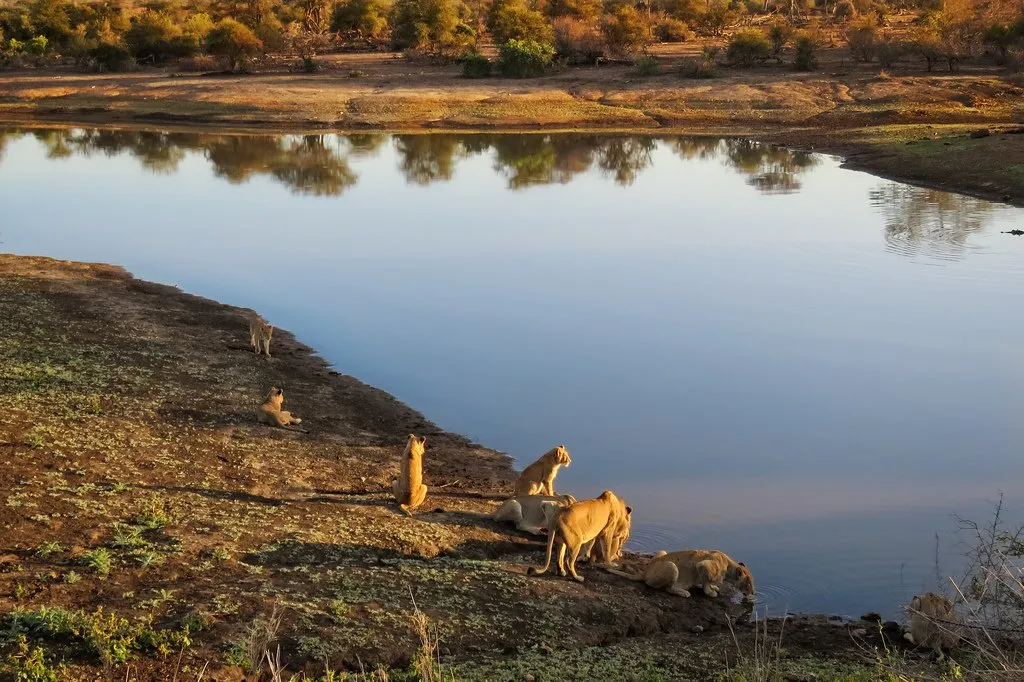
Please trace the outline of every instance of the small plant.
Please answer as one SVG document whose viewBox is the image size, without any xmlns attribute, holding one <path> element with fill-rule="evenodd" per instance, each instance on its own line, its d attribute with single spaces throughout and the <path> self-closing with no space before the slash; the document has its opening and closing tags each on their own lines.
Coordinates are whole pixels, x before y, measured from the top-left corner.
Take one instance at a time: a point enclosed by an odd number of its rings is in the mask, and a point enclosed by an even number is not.
<svg viewBox="0 0 1024 682">
<path fill-rule="evenodd" d="M 810 32 L 806 31 L 802 31 L 797 34 L 794 45 L 796 50 L 796 54 L 794 62 L 794 69 L 801 71 L 809 71 L 814 70 L 817 66 L 817 59 L 816 55 L 818 47 L 818 39 Z"/>
<path fill-rule="evenodd" d="M 211 558 L 221 563 L 229 561 L 231 557 L 230 551 L 225 548 L 221 547 L 215 547 L 210 552 Z"/>
<path fill-rule="evenodd" d="M 25 45 L 25 52 L 38 56 L 44 54 L 47 50 L 49 42 L 45 36 L 41 35 L 37 35 L 30 39 Z"/>
<path fill-rule="evenodd" d="M 90 395 L 85 400 L 81 408 L 82 412 L 93 415 L 98 415 L 102 413 L 102 406 L 100 396 L 96 395 Z"/>
<path fill-rule="evenodd" d="M 168 524 L 170 520 L 164 500 L 157 495 L 150 495 L 143 504 L 142 511 L 132 521 L 148 530 L 153 530 L 161 528 Z"/>
<path fill-rule="evenodd" d="M 39 449 L 44 445 L 45 441 L 41 433 L 34 431 L 26 435 L 25 440 L 25 444 L 32 449 Z"/>
<path fill-rule="evenodd" d="M 716 59 L 720 48 L 714 46 L 706 46 L 702 51 L 701 57 L 684 64 L 683 69 L 683 75 L 690 78 L 700 79 L 713 78 L 718 75 Z"/>
<path fill-rule="evenodd" d="M 142 547 L 146 547 L 149 543 L 142 537 L 142 529 L 137 526 L 120 523 L 114 523 L 113 528 L 114 534 L 110 545 L 116 548 L 133 549 Z"/>
<path fill-rule="evenodd" d="M 764 34 L 759 29 L 745 29 L 736 33 L 730 40 L 726 53 L 729 63 L 747 67 L 752 66 L 756 63 L 763 63 L 772 55 L 772 45 Z"/>
<path fill-rule="evenodd" d="M 63 663 L 54 665 L 49 661 L 44 649 L 40 647 L 31 647 L 25 635 L 19 635 L 15 650 L 6 659 L 6 671 L 17 682 L 60 682 L 65 679 L 67 674 L 66 667 Z"/>
<path fill-rule="evenodd" d="M 144 549 L 134 552 L 134 558 L 139 564 L 141 568 L 147 568 L 159 564 L 163 558 L 159 553 L 148 549 Z"/>
<path fill-rule="evenodd" d="M 555 51 L 552 46 L 527 40 L 517 40 L 513 39 L 506 42 L 499 50 L 498 68 L 502 75 L 515 78 L 524 78 L 541 76 L 551 67 Z"/>
<path fill-rule="evenodd" d="M 63 547 L 59 542 L 45 542 L 39 545 L 36 549 L 35 554 L 40 557 L 45 559 L 56 553 L 63 551 Z"/>
<path fill-rule="evenodd" d="M 109 574 L 113 565 L 113 559 L 109 551 L 104 548 L 96 548 L 96 549 L 83 553 L 80 558 L 80 563 L 89 567 L 96 573 L 100 575 L 105 576 Z"/>
<path fill-rule="evenodd" d="M 641 58 L 635 64 L 636 74 L 642 77 L 649 77 L 657 75 L 661 69 L 656 58 L 648 55 Z"/>
<path fill-rule="evenodd" d="M 275 606 L 268 617 L 258 617 L 250 624 L 242 638 L 229 644 L 226 657 L 229 664 L 241 666 L 247 673 L 252 674 L 258 673 L 262 669 L 264 661 L 270 653 L 272 644 L 276 641 L 278 632 L 284 614 Z"/>
<path fill-rule="evenodd" d="M 350 611 L 350 606 L 345 601 L 338 599 L 331 601 L 329 605 L 329 617 L 336 623 L 343 621 L 348 615 Z"/>
<path fill-rule="evenodd" d="M 852 55 L 857 61 L 870 62 L 875 57 L 876 47 L 876 29 L 874 23 L 869 19 L 863 19 L 854 24 L 846 33 L 847 42 Z"/>
<path fill-rule="evenodd" d="M 319 71 L 320 67 L 318 63 L 311 56 L 307 56 L 302 58 L 302 65 L 301 70 L 305 73 L 315 73 Z"/>
<path fill-rule="evenodd" d="M 485 57 L 477 53 L 471 53 L 462 59 L 462 76 L 465 78 L 485 78 L 491 76 L 491 62 Z"/>
<path fill-rule="evenodd" d="M 214 620 L 213 616 L 202 611 L 193 611 L 186 614 L 182 617 L 181 624 L 182 629 L 191 635 L 205 631 L 213 624 Z"/>
<path fill-rule="evenodd" d="M 81 580 L 81 576 L 76 572 L 72 570 L 68 572 L 64 575 L 63 580 L 66 584 L 76 584 Z"/>
</svg>

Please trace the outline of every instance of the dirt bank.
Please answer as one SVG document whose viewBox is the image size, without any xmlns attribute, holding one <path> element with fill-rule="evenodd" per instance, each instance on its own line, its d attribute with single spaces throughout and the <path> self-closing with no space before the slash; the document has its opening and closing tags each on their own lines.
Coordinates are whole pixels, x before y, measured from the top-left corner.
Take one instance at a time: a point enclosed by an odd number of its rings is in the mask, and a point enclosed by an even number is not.
<svg viewBox="0 0 1024 682">
<path fill-rule="evenodd" d="M 571 68 L 545 78 L 526 80 L 459 78 L 459 67 L 415 64 L 388 54 L 333 55 L 322 59 L 322 73 L 296 74 L 283 62 L 253 75 L 200 75 L 153 69 L 130 74 L 91 74 L 33 71 L 0 73 L 0 120 L 104 124 L 188 125 L 273 130 L 574 130 L 589 129 L 657 131 L 661 133 L 743 136 L 846 155 L 856 167 L 918 183 L 1024 205 L 1024 135 L 972 139 L 966 134 L 979 128 L 1008 129 L 1024 120 L 1024 77 L 990 69 L 936 75 L 907 68 L 885 73 L 872 66 L 853 64 L 839 49 L 824 52 L 820 72 L 799 74 L 784 66 L 723 70 L 717 79 L 697 80 L 680 77 L 680 70 L 698 46 L 660 46 L 653 52 L 663 65 L 661 75 L 640 79 L 630 66 Z"/>
<path fill-rule="evenodd" d="M 287 669 L 321 676 L 326 668 L 354 671 L 385 667 L 399 680 L 421 646 L 410 618 L 415 604 L 437 629 L 443 662 L 465 680 L 711 679 L 753 652 L 753 630 L 742 607 L 700 597 L 685 601 L 587 568 L 585 585 L 554 577 L 527 578 L 526 567 L 540 560 L 542 544 L 487 519 L 514 479 L 508 457 L 441 430 L 394 398 L 334 369 L 283 329 L 275 331 L 270 360 L 249 352 L 246 311 L 134 279 L 116 267 L 0 255 L 0 458 L 0 487 L 6 499 L 0 509 L 0 660 L 18 666 L 37 648 L 51 667 L 63 659 L 68 668 L 59 679 L 95 679 L 105 668 L 112 679 L 242 679 L 245 668 L 279 644 Z M 883 644 L 878 627 L 803 617 L 787 624 L 782 661 L 800 679 L 872 679 L 874 649 Z M 411 520 L 394 507 L 388 491 L 408 432 L 428 435 L 425 481 L 431 489 L 423 512 Z M 271 384 L 285 388 L 287 408 L 304 419 L 308 435 L 257 426 L 252 410 Z M 738 646 L 730 635 L 726 617 L 737 620 Z M 281 616 L 280 627 L 265 627 L 274 612 Z"/>
</svg>

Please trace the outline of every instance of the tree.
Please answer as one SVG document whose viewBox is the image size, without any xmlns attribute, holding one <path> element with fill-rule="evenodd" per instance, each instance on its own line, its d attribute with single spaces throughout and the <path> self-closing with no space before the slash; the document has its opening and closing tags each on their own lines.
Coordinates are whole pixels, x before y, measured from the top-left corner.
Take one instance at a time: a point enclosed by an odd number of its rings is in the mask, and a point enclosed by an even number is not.
<svg viewBox="0 0 1024 682">
<path fill-rule="evenodd" d="M 229 60 L 232 70 L 236 71 L 241 69 L 245 64 L 245 60 L 259 54 L 263 47 L 262 43 L 249 27 L 233 19 L 222 19 L 209 34 L 207 40 L 207 47 L 211 54 L 226 56 Z"/>
<path fill-rule="evenodd" d="M 475 31 L 459 21 L 458 9 L 454 0 L 398 0 L 394 5 L 392 23 L 392 45 L 397 49 L 440 55 L 458 55 L 467 53 L 476 43 Z"/>
<path fill-rule="evenodd" d="M 385 37 L 389 28 L 388 17 L 392 9 L 391 0 L 349 0 L 336 5 L 332 18 L 331 29 L 336 32 L 354 34 L 365 40 L 380 40 Z"/>
<path fill-rule="evenodd" d="M 495 43 L 500 45 L 511 39 L 526 40 L 549 44 L 553 43 L 554 38 L 552 29 L 541 12 L 530 9 L 524 0 L 494 0 L 488 13 L 487 24 Z"/>
<path fill-rule="evenodd" d="M 614 54 L 624 56 L 630 55 L 645 50 L 652 39 L 652 27 L 636 9 L 625 5 L 618 8 L 612 16 L 606 17 L 602 24 L 602 31 L 609 51 Z"/>
</svg>

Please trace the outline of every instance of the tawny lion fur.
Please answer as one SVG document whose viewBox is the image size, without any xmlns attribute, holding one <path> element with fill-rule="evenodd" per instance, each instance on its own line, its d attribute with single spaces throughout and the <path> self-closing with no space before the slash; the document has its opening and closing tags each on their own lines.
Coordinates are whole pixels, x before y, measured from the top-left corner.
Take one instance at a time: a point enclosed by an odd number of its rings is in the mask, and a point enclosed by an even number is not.
<svg viewBox="0 0 1024 682">
<path fill-rule="evenodd" d="M 250 343 L 256 354 L 260 354 L 261 349 L 267 357 L 270 357 L 269 347 L 274 327 L 270 325 L 258 315 L 254 315 L 250 320 Z"/>
<path fill-rule="evenodd" d="M 560 467 L 570 465 L 571 459 L 568 452 L 563 445 L 559 445 L 543 455 L 536 461 L 525 468 L 516 481 L 514 489 L 514 496 L 533 495 L 539 494 L 552 496 L 556 495 L 553 485 L 554 480 Z"/>
<path fill-rule="evenodd" d="M 536 535 L 541 535 L 545 534 L 556 511 L 560 508 L 576 503 L 576 499 L 570 495 L 525 495 L 511 498 L 505 501 L 495 513 L 493 519 L 498 522 L 510 521 L 516 525 L 517 529 Z"/>
<path fill-rule="evenodd" d="M 268 424 L 291 430 L 297 430 L 301 431 L 301 429 L 289 429 L 290 426 L 301 423 L 301 419 L 290 414 L 291 413 L 282 409 L 284 398 L 283 390 L 273 386 L 262 404 L 256 411 L 257 417 L 259 422 Z"/>
<path fill-rule="evenodd" d="M 751 572 L 743 563 L 737 562 L 724 553 L 716 550 L 685 550 L 669 553 L 660 550 L 651 560 L 642 575 L 631 574 L 611 568 L 605 569 L 616 575 L 646 584 L 654 589 L 663 589 L 672 594 L 684 597 L 691 597 L 690 589 L 700 587 L 708 597 L 717 597 L 723 585 L 729 582 L 748 597 L 754 594 L 754 584 Z"/>
<path fill-rule="evenodd" d="M 559 510 L 548 530 L 546 561 L 542 568 L 530 567 L 527 573 L 531 575 L 542 575 L 550 568 L 553 549 L 556 540 L 560 541 L 558 560 L 559 575 L 565 576 L 567 572 L 576 581 L 583 582 L 584 578 L 576 573 L 575 564 L 584 546 L 588 543 L 600 539 L 605 548 L 611 548 L 613 544 L 612 538 L 622 516 L 627 513 L 624 503 L 611 491 L 606 490 L 596 499 L 581 501 Z M 566 552 L 568 548 L 569 559 L 566 563 Z"/>
<path fill-rule="evenodd" d="M 904 633 L 904 638 L 912 644 L 929 648 L 935 652 L 940 660 L 944 657 L 943 649 L 952 649 L 959 640 L 956 630 L 957 617 L 952 603 L 949 599 L 931 592 L 927 592 L 913 597 L 908 610 L 910 614 L 908 631 Z"/>
<path fill-rule="evenodd" d="M 426 497 L 428 488 L 422 482 L 422 464 L 426 441 L 426 437 L 418 438 L 410 433 L 401 462 L 401 472 L 399 477 L 393 480 L 393 494 L 400 508 L 412 517 L 412 511 L 422 505 Z"/>
</svg>

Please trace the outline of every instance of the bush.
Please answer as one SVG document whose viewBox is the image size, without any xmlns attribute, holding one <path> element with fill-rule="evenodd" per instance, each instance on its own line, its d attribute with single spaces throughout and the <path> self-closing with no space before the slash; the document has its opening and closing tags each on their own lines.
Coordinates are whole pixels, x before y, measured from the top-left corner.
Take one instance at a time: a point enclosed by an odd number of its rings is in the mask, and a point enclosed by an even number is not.
<svg viewBox="0 0 1024 682">
<path fill-rule="evenodd" d="M 875 55 L 881 67 L 888 69 L 895 65 L 902 57 L 905 51 L 905 46 L 900 42 L 888 36 L 883 36 L 876 39 L 874 49 Z"/>
<path fill-rule="evenodd" d="M 817 66 L 817 59 L 816 55 L 819 44 L 819 39 L 814 33 L 805 30 L 799 32 L 796 37 L 794 45 L 796 50 L 796 54 L 794 62 L 794 69 L 801 71 L 809 71 L 814 70 Z"/>
<path fill-rule="evenodd" d="M 876 29 L 871 19 L 863 19 L 847 30 L 846 35 L 848 46 L 854 59 L 864 62 L 871 62 L 876 52 Z"/>
<path fill-rule="evenodd" d="M 1001 65 L 1007 63 L 1010 49 L 1021 37 L 1017 26 L 1006 23 L 999 23 L 989 26 L 983 33 L 982 38 L 985 45 L 995 49 L 995 61 Z"/>
<path fill-rule="evenodd" d="M 243 24 L 232 19 L 222 19 L 210 33 L 207 40 L 207 47 L 210 53 L 224 56 L 229 60 L 230 68 L 234 71 L 240 70 L 245 66 L 246 60 L 256 56 L 262 51 L 263 47 L 262 43 L 251 29 Z"/>
<path fill-rule="evenodd" d="M 551 45 L 538 43 L 534 41 L 513 39 L 508 41 L 499 48 L 498 68 L 503 76 L 518 78 L 536 77 L 544 74 L 552 64 L 555 50 Z"/>
<path fill-rule="evenodd" d="M 594 23 L 568 17 L 564 17 L 554 20 L 553 25 L 556 53 L 560 59 L 564 59 L 569 65 L 593 64 L 606 53 L 604 39 L 597 27 Z"/>
<path fill-rule="evenodd" d="M 198 55 L 196 56 L 183 58 L 177 63 L 176 70 L 183 72 L 208 72 L 222 69 L 223 65 L 219 58 L 207 55 Z"/>
<path fill-rule="evenodd" d="M 651 56 L 644 56 L 634 64 L 637 74 L 642 77 L 648 77 L 656 75 L 660 72 L 660 67 L 657 59 Z"/>
<path fill-rule="evenodd" d="M 840 0 L 836 4 L 834 10 L 834 16 L 840 20 L 849 20 L 855 18 L 858 13 L 856 8 L 851 0 Z"/>
<path fill-rule="evenodd" d="M 36 35 L 25 44 L 25 51 L 30 54 L 37 55 L 41 55 L 45 53 L 48 45 L 48 41 L 46 37 L 42 35 Z"/>
<path fill-rule="evenodd" d="M 395 49 L 441 56 L 460 56 L 469 52 L 476 45 L 476 36 L 474 31 L 460 21 L 455 0 L 397 0 L 393 10 L 391 42 Z"/>
<path fill-rule="evenodd" d="M 547 13 L 553 17 L 570 17 L 583 20 L 592 20 L 597 18 L 602 14 L 603 8 L 603 4 L 602 0 L 551 0 L 548 6 Z"/>
<path fill-rule="evenodd" d="M 772 45 L 767 38 L 760 30 L 751 28 L 737 32 L 731 38 L 725 55 L 730 63 L 748 67 L 765 61 L 772 55 Z"/>
<path fill-rule="evenodd" d="M 111 72 L 121 72 L 131 70 L 135 65 L 135 61 L 127 50 L 119 45 L 108 43 L 101 43 L 91 50 L 89 54 L 101 68 Z"/>
<path fill-rule="evenodd" d="M 944 58 L 943 47 L 937 30 L 931 26 L 923 26 L 916 31 L 911 41 L 912 49 L 916 53 L 926 62 L 927 70 L 931 72 L 935 64 Z"/>
<path fill-rule="evenodd" d="M 691 40 L 694 36 L 693 32 L 687 24 L 683 21 L 669 17 L 660 20 L 654 27 L 654 33 L 657 39 L 662 42 L 685 42 Z"/>
<path fill-rule="evenodd" d="M 727 27 L 734 21 L 735 17 L 728 9 L 728 5 L 720 2 L 712 5 L 704 12 L 699 15 L 696 21 L 695 26 L 697 33 L 705 37 L 717 37 L 723 35 Z"/>
<path fill-rule="evenodd" d="M 132 55 L 137 59 L 141 61 L 161 62 L 175 55 L 176 49 L 172 44 L 172 40 L 181 34 L 180 28 L 169 16 L 161 12 L 146 10 L 132 19 L 131 25 L 124 35 L 124 41 Z"/>
<path fill-rule="evenodd" d="M 389 29 L 388 16 L 392 8 L 390 0 L 349 0 L 335 6 L 331 21 L 331 29 L 336 32 L 354 34 L 365 40 L 372 41 L 381 40 L 385 38 Z"/>
<path fill-rule="evenodd" d="M 719 49 L 716 47 L 705 47 L 700 58 L 684 63 L 682 70 L 684 76 L 698 79 L 713 78 L 717 76 L 717 64 L 716 59 Z"/>
<path fill-rule="evenodd" d="M 791 24 L 784 20 L 777 20 L 770 25 L 768 32 L 768 37 L 771 42 L 771 55 L 781 64 L 781 54 L 786 45 L 792 40 L 795 30 Z"/>
<path fill-rule="evenodd" d="M 496 0 L 492 4 L 488 16 L 488 28 L 492 35 L 495 42 L 500 45 L 511 39 L 528 40 L 540 43 L 552 44 L 554 40 L 553 32 L 544 15 L 540 12 L 529 8 L 523 0 Z"/>
<path fill-rule="evenodd" d="M 490 61 L 485 57 L 477 53 L 471 53 L 464 58 L 462 62 L 462 76 L 465 78 L 484 78 L 490 76 L 492 66 Z"/>
<path fill-rule="evenodd" d="M 604 19 L 601 28 L 607 48 L 612 54 L 626 56 L 643 51 L 651 41 L 652 37 L 651 27 L 634 7 L 625 5 L 618 8 L 614 14 Z"/>
</svg>

